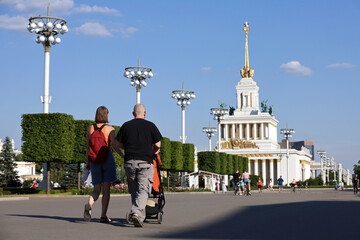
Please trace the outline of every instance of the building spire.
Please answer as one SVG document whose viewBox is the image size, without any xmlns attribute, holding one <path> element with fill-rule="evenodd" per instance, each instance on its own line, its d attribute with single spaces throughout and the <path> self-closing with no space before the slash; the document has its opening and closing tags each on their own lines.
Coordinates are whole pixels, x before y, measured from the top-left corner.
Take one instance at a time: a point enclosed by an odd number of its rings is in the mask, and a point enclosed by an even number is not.
<svg viewBox="0 0 360 240">
<path fill-rule="evenodd" d="M 252 78 L 254 74 L 254 70 L 250 68 L 249 60 L 248 45 L 248 32 L 250 29 L 248 22 L 245 22 L 243 29 L 245 33 L 246 40 L 245 47 L 245 61 L 244 68 L 240 70 L 241 76 L 244 78 Z"/>
</svg>

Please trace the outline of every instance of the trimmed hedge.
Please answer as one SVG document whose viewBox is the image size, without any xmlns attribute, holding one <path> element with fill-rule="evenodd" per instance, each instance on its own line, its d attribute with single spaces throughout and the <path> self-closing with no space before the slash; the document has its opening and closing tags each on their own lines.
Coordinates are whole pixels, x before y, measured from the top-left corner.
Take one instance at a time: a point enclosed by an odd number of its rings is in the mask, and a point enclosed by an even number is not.
<svg viewBox="0 0 360 240">
<path fill-rule="evenodd" d="M 171 143 L 169 138 L 164 137 L 161 141 L 161 145 L 160 152 L 159 154 L 162 162 L 162 166 L 161 169 L 166 170 L 171 170 Z"/>
<path fill-rule="evenodd" d="M 221 153 L 219 154 L 220 160 L 220 174 L 224 175 L 228 174 L 229 167 L 228 166 L 228 161 L 227 154 L 225 153 Z"/>
<path fill-rule="evenodd" d="M 182 171 L 183 169 L 183 165 L 184 167 L 183 160 L 183 150 L 182 143 L 177 141 L 171 141 L 171 169 L 169 170 Z"/>
<path fill-rule="evenodd" d="M 113 154 L 116 165 L 116 166 L 120 167 L 118 166 L 123 166 L 124 162 L 124 159 L 116 152 L 112 146 L 111 145 L 111 150 Z M 120 126 L 118 126 L 112 125 L 113 128 L 114 126 L 115 132 L 115 136 L 116 136 L 120 129 Z M 122 152 L 124 153 L 124 151 L 122 148 Z"/>
<path fill-rule="evenodd" d="M 198 155 L 198 168 L 204 171 L 219 173 L 220 167 L 220 160 L 219 153 L 215 151 L 206 151 L 202 152 L 199 152 Z"/>
<path fill-rule="evenodd" d="M 76 120 L 74 121 L 75 125 L 75 135 L 74 150 L 74 154 L 73 163 L 86 163 L 87 159 L 86 152 L 87 144 L 86 139 L 88 128 L 93 124 L 95 124 L 95 121 L 87 120 Z"/>
<path fill-rule="evenodd" d="M 60 162 L 67 163 L 73 161 L 74 150 L 75 126 L 73 116 L 60 113 L 53 113 L 49 114 L 26 114 L 22 115 L 22 141 L 24 141 L 22 147 L 23 157 L 24 161 L 39 162 Z"/>
<path fill-rule="evenodd" d="M 184 144 L 183 145 L 183 171 L 188 172 L 193 172 L 194 170 L 194 162 L 195 158 L 194 154 L 195 148 L 194 144 L 186 143 Z"/>
<path fill-rule="evenodd" d="M 233 155 L 229 154 L 227 154 L 228 162 L 228 173 L 226 174 L 233 174 L 235 170 L 234 169 L 234 160 Z"/>
</svg>

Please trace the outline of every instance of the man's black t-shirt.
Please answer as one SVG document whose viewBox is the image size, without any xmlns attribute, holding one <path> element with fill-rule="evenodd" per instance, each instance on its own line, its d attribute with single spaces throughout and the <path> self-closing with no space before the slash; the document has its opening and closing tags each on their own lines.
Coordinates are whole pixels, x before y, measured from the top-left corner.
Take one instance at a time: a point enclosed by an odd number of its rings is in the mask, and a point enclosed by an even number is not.
<svg viewBox="0 0 360 240">
<path fill-rule="evenodd" d="M 238 173 L 234 173 L 233 176 L 234 182 L 239 182 L 240 181 L 239 177 L 240 179 L 240 174 Z"/>
<path fill-rule="evenodd" d="M 356 185 L 357 187 L 359 178 L 354 176 L 353 179 L 353 185 L 355 186 Z"/>
<path fill-rule="evenodd" d="M 132 159 L 139 160 L 143 160 L 152 163 L 153 159 L 153 155 L 152 148 L 153 144 L 158 142 L 163 138 L 155 124 L 151 122 L 144 119 L 138 118 L 134 119 L 124 123 L 117 134 L 116 139 L 124 145 L 125 153 L 124 162 Z"/>
</svg>

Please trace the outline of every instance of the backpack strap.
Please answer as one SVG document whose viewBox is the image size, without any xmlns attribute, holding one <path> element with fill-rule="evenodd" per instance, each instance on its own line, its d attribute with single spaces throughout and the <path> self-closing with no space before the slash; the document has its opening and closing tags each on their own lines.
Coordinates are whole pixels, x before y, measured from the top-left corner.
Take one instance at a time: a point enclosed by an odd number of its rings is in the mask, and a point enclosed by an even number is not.
<svg viewBox="0 0 360 240">
<path fill-rule="evenodd" d="M 96 126 L 98 125 L 96 124 L 93 125 L 94 129 L 94 131 L 98 131 L 96 130 L 101 131 L 102 131 L 103 127 L 108 124 L 105 124 L 107 123 L 103 124 L 100 128 Z"/>
</svg>

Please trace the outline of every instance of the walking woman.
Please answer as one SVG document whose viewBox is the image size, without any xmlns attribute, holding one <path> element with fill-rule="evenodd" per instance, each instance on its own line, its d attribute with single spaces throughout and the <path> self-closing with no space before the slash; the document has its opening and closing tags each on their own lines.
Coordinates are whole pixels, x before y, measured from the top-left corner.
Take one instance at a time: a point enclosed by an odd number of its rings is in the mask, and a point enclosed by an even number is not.
<svg viewBox="0 0 360 240">
<path fill-rule="evenodd" d="M 87 154 L 88 158 L 86 166 L 86 169 L 91 169 L 92 182 L 94 186 L 94 190 L 90 194 L 88 201 L 85 205 L 84 214 L 84 221 L 91 221 L 91 212 L 93 204 L 99 197 L 102 188 L 103 192 L 102 201 L 102 208 L 100 222 L 105 223 L 111 222 L 111 219 L 106 215 L 110 199 L 110 186 L 116 179 L 116 167 L 114 157 L 110 149 L 111 144 L 116 152 L 123 158 L 123 154 L 120 149 L 115 144 L 115 129 L 107 124 L 108 122 L 108 109 L 103 106 L 99 106 L 96 111 L 95 120 L 96 124 L 90 126 L 87 133 Z"/>
</svg>

